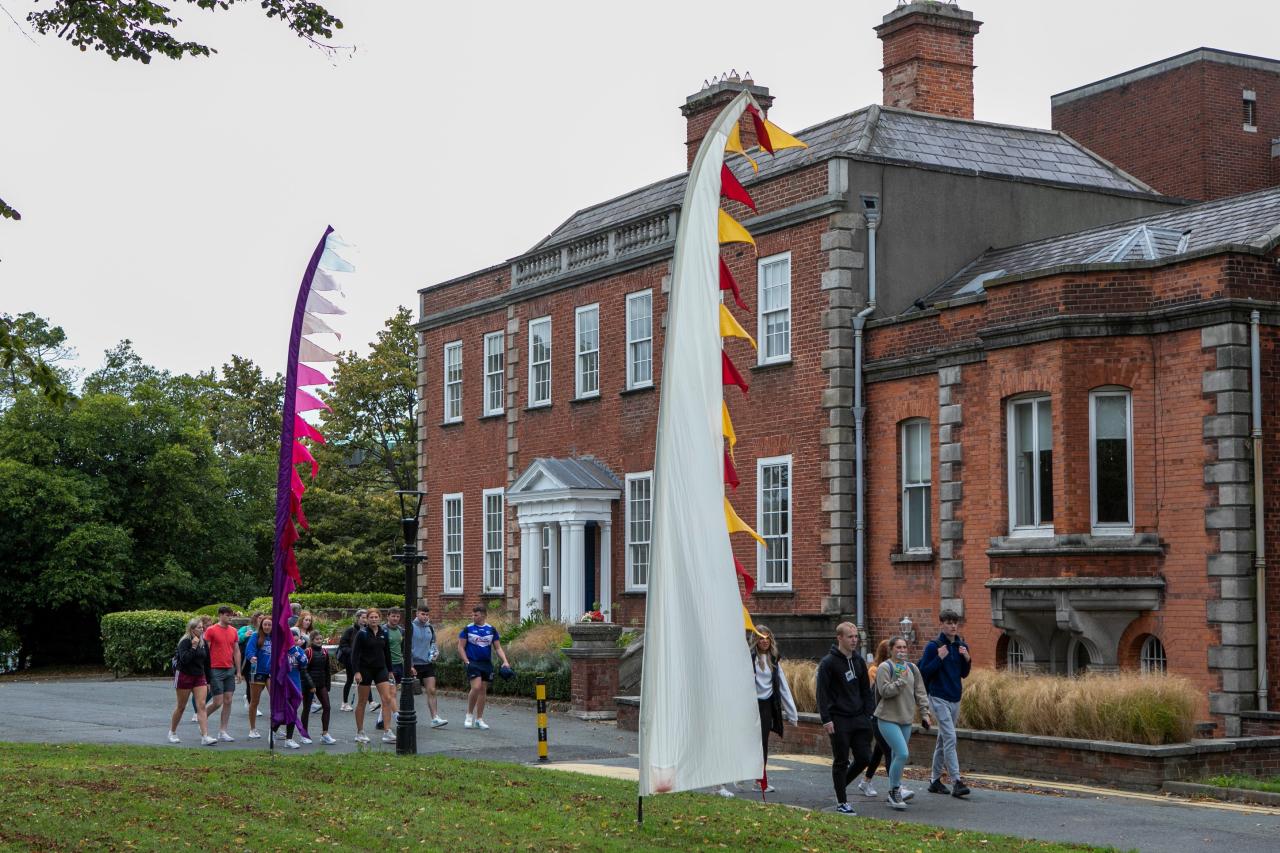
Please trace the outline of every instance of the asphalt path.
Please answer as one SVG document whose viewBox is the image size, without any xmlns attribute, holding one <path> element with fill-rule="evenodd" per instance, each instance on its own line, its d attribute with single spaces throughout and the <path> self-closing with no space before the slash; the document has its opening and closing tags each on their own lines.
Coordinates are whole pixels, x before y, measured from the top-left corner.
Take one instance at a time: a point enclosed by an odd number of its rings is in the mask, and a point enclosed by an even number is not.
<svg viewBox="0 0 1280 853">
<path fill-rule="evenodd" d="M 1080 787 L 1055 789 L 1046 782 L 1032 789 L 1018 781 L 971 776 L 972 796 L 966 801 L 925 793 L 925 782 L 913 768 L 908 783 L 919 792 L 906 812 L 893 811 L 883 801 L 885 782 L 882 770 L 874 782 L 881 796 L 869 800 L 851 788 L 848 796 L 860 816 L 908 821 L 957 829 L 1166 853 L 1213 851 L 1275 853 L 1280 850 L 1280 809 L 1201 802 Z M 241 698 L 236 699 L 230 730 L 236 742 L 200 748 L 198 729 L 185 711 L 179 731 L 183 743 L 169 746 L 165 738 L 175 696 L 168 680 L 63 679 L 43 681 L 0 681 L 0 741 L 162 745 L 177 749 L 267 749 L 267 739 L 247 740 L 247 712 Z M 536 715 L 532 704 L 493 702 L 485 713 L 490 731 L 464 730 L 465 697 L 442 694 L 439 708 L 450 724 L 435 730 L 425 724 L 425 705 L 419 696 L 419 753 L 536 764 Z M 610 724 L 580 721 L 565 714 L 552 713 L 549 722 L 550 771 L 558 769 L 634 780 L 637 773 L 637 737 Z M 778 791 L 767 798 L 772 802 L 829 811 L 835 807 L 828 762 L 818 757 L 784 754 L 770 757 L 769 776 Z M 354 752 L 354 715 L 335 710 L 329 730 L 340 742 L 333 746 L 309 745 L 295 752 Z M 371 712 L 365 727 L 373 739 L 365 750 L 394 750 L 377 738 Z M 738 798 L 759 800 L 760 795 L 739 789 Z M 340 686 L 331 693 L 340 705 Z M 855 839 L 857 817 L 850 818 Z"/>
</svg>

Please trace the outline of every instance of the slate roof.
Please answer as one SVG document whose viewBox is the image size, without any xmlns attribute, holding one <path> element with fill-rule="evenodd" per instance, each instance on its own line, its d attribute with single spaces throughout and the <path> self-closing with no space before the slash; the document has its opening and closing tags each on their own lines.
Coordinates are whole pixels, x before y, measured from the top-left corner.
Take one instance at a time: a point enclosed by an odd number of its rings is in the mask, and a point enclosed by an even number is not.
<svg viewBox="0 0 1280 853">
<path fill-rule="evenodd" d="M 879 106 L 873 106 L 826 121 L 795 134 L 810 146 L 806 149 L 787 149 L 774 156 L 760 151 L 758 176 L 752 173 L 750 166 L 735 156 L 730 162 L 739 178 L 748 185 L 798 168 L 839 157 L 1105 191 L 1152 194 L 1156 191 L 1058 132 L 960 119 Z M 687 175 L 682 173 L 597 205 L 579 210 L 533 249 L 541 249 L 575 240 L 593 232 L 681 204 Z"/>
<path fill-rule="evenodd" d="M 540 463 L 546 471 L 570 489 L 607 490 L 619 490 L 623 485 L 611 471 L 593 456 L 580 457 L 553 458 L 543 457 L 534 460 Z"/>
<path fill-rule="evenodd" d="M 1156 260 L 1243 246 L 1267 251 L 1280 242 L 1280 186 L 1238 196 L 1179 208 L 1170 211 L 1000 249 L 989 249 L 946 281 L 923 300 L 928 306 L 965 293 L 981 292 L 974 280 L 1028 274 L 1066 265 L 1104 264 L 1129 261 Z"/>
</svg>

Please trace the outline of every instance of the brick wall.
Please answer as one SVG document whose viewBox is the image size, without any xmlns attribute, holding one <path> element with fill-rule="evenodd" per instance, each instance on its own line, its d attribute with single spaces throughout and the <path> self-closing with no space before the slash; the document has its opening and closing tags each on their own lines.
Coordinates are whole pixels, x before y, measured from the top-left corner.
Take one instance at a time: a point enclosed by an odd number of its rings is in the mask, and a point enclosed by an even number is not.
<svg viewBox="0 0 1280 853">
<path fill-rule="evenodd" d="M 1152 76 L 1053 106 L 1051 125 L 1165 194 L 1202 200 L 1226 197 L 1277 184 L 1270 156 L 1270 141 L 1280 135 L 1280 73 L 1202 60 Z M 1257 132 L 1244 130 L 1242 92 L 1247 89 L 1257 92 Z"/>
<path fill-rule="evenodd" d="M 973 64 L 973 39 L 981 24 L 967 12 L 950 7 L 918 3 L 889 14 L 876 30 L 883 43 L 883 105 L 969 119 L 974 117 Z"/>
</svg>

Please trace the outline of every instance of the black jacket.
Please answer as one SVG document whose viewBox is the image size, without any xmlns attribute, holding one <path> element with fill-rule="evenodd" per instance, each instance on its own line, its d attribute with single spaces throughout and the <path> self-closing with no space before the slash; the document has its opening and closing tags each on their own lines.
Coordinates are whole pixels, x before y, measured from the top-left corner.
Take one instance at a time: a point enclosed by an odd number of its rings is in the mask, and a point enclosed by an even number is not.
<svg viewBox="0 0 1280 853">
<path fill-rule="evenodd" d="M 351 650 L 355 634 L 359 627 L 354 624 L 343 631 L 339 641 L 337 654 L 338 662 L 346 667 L 351 668 Z"/>
<path fill-rule="evenodd" d="M 819 664 L 816 677 L 816 690 L 819 713 L 823 723 L 834 722 L 841 728 L 855 728 L 870 727 L 872 714 L 875 707 L 866 664 L 856 652 L 853 657 L 845 657 L 836 645 L 832 645 L 828 653 Z"/>
<path fill-rule="evenodd" d="M 366 671 L 373 672 L 383 668 L 391 670 L 391 652 L 386 631 L 379 629 L 377 633 L 366 627 L 356 633 L 352 644 L 351 659 L 351 669 L 356 672 Z"/>
<path fill-rule="evenodd" d="M 203 675 L 208 682 L 212 682 L 209 651 L 208 645 L 203 643 L 198 649 L 194 648 L 190 636 L 184 636 L 178 645 L 176 654 L 177 666 L 177 671 L 192 677 Z"/>
<path fill-rule="evenodd" d="M 331 685 L 330 658 L 328 652 L 322 646 L 314 645 L 308 648 L 307 652 L 309 660 L 307 671 L 316 690 L 329 690 Z"/>
</svg>

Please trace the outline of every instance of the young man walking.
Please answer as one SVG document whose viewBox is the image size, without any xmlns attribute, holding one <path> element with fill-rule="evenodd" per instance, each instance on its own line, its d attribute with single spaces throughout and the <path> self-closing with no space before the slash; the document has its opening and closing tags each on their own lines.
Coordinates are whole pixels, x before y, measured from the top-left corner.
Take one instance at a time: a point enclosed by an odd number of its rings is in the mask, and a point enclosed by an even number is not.
<svg viewBox="0 0 1280 853">
<path fill-rule="evenodd" d="M 217 622 L 205 631 L 204 639 L 209 648 L 212 679 L 209 686 L 213 699 L 210 708 L 214 710 L 221 708 L 218 736 L 219 741 L 229 742 L 235 739 L 226 731 L 230 721 L 236 685 L 239 680 L 242 662 L 237 630 L 229 623 L 234 610 L 225 605 L 219 608 Z"/>
<path fill-rule="evenodd" d="M 475 728 L 486 730 L 490 728 L 483 718 L 488 686 L 493 681 L 494 673 L 491 653 L 496 650 L 502 661 L 503 666 L 509 668 L 508 660 L 501 646 L 498 631 L 486 623 L 487 609 L 479 603 L 473 609 L 473 622 L 462 629 L 458 639 L 459 654 L 466 668 L 466 673 L 470 686 L 467 711 L 463 728 Z"/>
<path fill-rule="evenodd" d="M 415 675 L 422 685 L 431 717 L 431 727 L 438 728 L 446 725 L 447 721 L 439 716 L 437 707 L 435 662 L 439 654 L 435 630 L 429 620 L 429 606 L 424 602 L 418 606 L 412 626 L 412 658 L 411 663 Z"/>
<path fill-rule="evenodd" d="M 391 654 L 391 680 L 394 686 L 392 694 L 398 696 L 404 677 L 404 639 L 405 631 L 401 623 L 402 619 L 400 611 L 394 608 L 388 611 L 388 623 L 385 629 Z M 379 708 L 376 729 L 384 729 L 384 722 L 383 709 Z M 398 710 L 393 711 L 393 720 L 398 718 Z M 397 700 L 396 707 L 400 705 Z"/>
<path fill-rule="evenodd" d="M 829 736 L 833 755 L 832 778 L 837 800 L 836 812 L 849 815 L 855 814 L 847 799 L 847 787 L 869 764 L 871 755 L 873 699 L 866 664 L 858 653 L 858 628 L 850 622 L 844 622 L 836 627 L 835 642 L 820 663 L 816 675 L 816 693 L 820 717 Z M 852 751 L 853 761 L 848 760 Z"/>
<path fill-rule="evenodd" d="M 958 798 L 968 796 L 971 792 L 961 779 L 957 749 L 956 727 L 962 691 L 962 680 L 970 674 L 971 658 L 968 646 L 958 634 L 960 617 L 955 611 L 943 610 L 939 615 L 941 631 L 938 637 L 927 644 L 917 666 L 925 680 L 929 700 L 938 729 L 931 771 L 930 793 L 949 794 Z M 941 781 L 944 765 L 952 784 L 950 789 Z"/>
</svg>

